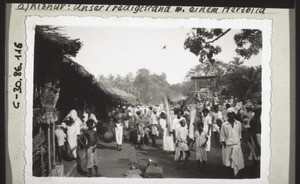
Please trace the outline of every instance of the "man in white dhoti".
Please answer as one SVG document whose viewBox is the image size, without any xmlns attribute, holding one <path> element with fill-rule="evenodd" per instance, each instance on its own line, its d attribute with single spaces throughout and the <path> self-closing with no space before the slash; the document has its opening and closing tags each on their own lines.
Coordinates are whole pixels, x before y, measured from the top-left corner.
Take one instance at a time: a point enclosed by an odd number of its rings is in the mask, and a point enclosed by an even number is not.
<svg viewBox="0 0 300 184">
<path fill-rule="evenodd" d="M 228 107 L 227 112 L 228 121 L 224 122 L 221 128 L 220 135 L 220 141 L 223 147 L 222 154 L 223 164 L 227 167 L 233 169 L 233 176 L 235 176 L 238 174 L 239 170 L 244 168 L 244 161 L 243 154 L 241 148 L 241 143 L 240 141 L 242 137 L 241 128 L 241 124 L 239 121 L 235 120 L 236 113 L 234 108 L 229 108 Z"/>
</svg>

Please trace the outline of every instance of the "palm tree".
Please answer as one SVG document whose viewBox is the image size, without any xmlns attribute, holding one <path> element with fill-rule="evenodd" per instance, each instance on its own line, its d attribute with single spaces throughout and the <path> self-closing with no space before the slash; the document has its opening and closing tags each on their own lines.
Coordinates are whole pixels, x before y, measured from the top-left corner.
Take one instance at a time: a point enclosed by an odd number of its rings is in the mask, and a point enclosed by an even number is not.
<svg viewBox="0 0 300 184">
<path fill-rule="evenodd" d="M 232 57 L 234 58 L 230 61 L 229 62 L 228 70 L 231 71 L 231 72 L 236 70 L 240 68 L 240 66 L 246 61 L 242 60 L 240 59 L 242 58 L 236 57 Z"/>
<path fill-rule="evenodd" d="M 222 75 L 226 74 L 227 70 L 227 64 L 221 61 L 216 61 L 212 63 L 208 61 L 205 61 L 204 63 L 205 67 L 204 68 L 204 72 L 206 76 L 213 75 L 224 76 Z"/>
<path fill-rule="evenodd" d="M 191 77 L 196 76 L 204 76 L 205 74 L 204 70 L 205 66 L 203 63 L 199 63 L 201 64 L 196 65 L 194 68 L 190 69 L 186 75 L 185 80 L 185 81 L 189 81 Z"/>
<path fill-rule="evenodd" d="M 236 96 L 239 98 L 243 99 L 250 98 L 254 92 L 261 90 L 261 66 L 253 67 L 249 67 L 243 66 L 245 67 L 239 67 L 238 70 L 232 71 L 233 72 L 228 72 L 222 79 L 220 83 L 221 83 L 223 87 L 228 89 L 229 90 L 231 95 Z"/>
<path fill-rule="evenodd" d="M 247 90 L 245 94 L 245 98 L 249 98 L 250 97 L 253 90 L 252 90 L 254 86 L 261 86 L 261 68 L 260 66 L 258 67 L 251 67 L 246 70 L 243 71 L 242 79 L 243 79 L 245 83 L 246 81 L 247 87 L 248 85 Z"/>
</svg>

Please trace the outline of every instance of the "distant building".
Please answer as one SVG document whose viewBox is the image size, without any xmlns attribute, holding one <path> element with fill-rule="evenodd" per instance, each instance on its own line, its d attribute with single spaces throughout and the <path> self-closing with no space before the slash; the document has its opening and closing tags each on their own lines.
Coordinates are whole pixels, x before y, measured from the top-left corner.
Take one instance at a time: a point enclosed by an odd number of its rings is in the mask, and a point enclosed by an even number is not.
<svg viewBox="0 0 300 184">
<path fill-rule="evenodd" d="M 190 79 L 192 79 L 194 83 L 194 91 L 191 92 L 194 94 L 199 94 L 201 98 L 202 97 L 211 96 L 215 96 L 215 95 L 217 91 L 217 78 L 220 76 L 194 76 Z"/>
</svg>

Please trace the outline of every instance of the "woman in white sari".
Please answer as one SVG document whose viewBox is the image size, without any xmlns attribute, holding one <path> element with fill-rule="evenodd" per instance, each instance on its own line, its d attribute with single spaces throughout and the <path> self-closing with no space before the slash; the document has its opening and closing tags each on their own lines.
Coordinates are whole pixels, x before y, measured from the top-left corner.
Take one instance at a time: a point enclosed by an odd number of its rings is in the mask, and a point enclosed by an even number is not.
<svg viewBox="0 0 300 184">
<path fill-rule="evenodd" d="M 171 134 L 168 130 L 166 120 L 166 114 L 163 112 L 162 111 L 160 115 L 160 119 L 159 121 L 160 125 L 163 130 L 163 150 L 167 152 L 171 152 L 175 151 L 175 147 L 173 134 Z"/>
<path fill-rule="evenodd" d="M 80 135 L 81 126 L 83 125 L 82 121 L 80 119 L 77 114 L 76 110 L 72 109 L 66 117 L 65 120 L 66 121 L 70 123 L 66 123 L 67 133 L 67 139 L 69 146 L 70 152 L 74 159 L 78 158 L 77 157 L 77 136 Z"/>
</svg>

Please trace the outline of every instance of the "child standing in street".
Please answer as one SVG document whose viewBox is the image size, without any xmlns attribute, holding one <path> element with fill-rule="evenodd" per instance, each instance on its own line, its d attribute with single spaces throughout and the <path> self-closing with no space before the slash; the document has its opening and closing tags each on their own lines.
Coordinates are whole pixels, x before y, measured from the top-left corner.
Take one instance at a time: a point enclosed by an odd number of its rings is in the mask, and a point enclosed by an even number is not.
<svg viewBox="0 0 300 184">
<path fill-rule="evenodd" d="M 86 147 L 87 153 L 87 167 L 89 172 L 89 176 L 92 176 L 92 168 L 94 167 L 96 175 L 97 176 L 101 176 L 98 174 L 97 157 L 97 148 L 96 150 L 97 142 L 97 138 L 96 131 L 92 129 L 94 128 L 93 126 L 94 122 L 93 120 L 89 120 L 86 122 L 88 129 L 85 134 L 87 139 L 87 143 Z"/>
<path fill-rule="evenodd" d="M 195 131 L 195 135 L 196 153 L 196 158 L 199 169 L 204 169 L 206 161 L 207 161 L 206 147 L 207 147 L 208 136 L 206 132 L 203 129 L 203 124 L 204 123 L 200 122 L 198 124 L 198 130 Z"/>
</svg>

